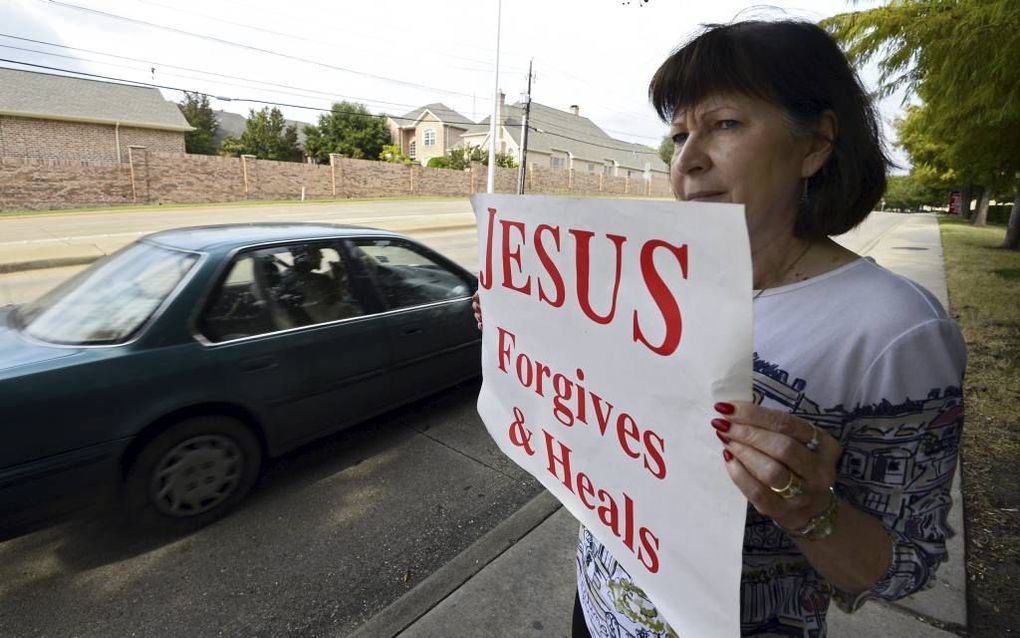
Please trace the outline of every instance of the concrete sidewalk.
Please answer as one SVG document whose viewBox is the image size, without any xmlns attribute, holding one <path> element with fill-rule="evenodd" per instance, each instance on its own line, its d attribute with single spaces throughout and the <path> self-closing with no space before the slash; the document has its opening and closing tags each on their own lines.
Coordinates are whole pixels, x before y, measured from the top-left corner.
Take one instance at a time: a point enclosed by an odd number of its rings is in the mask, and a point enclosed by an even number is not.
<svg viewBox="0 0 1020 638">
<path fill-rule="evenodd" d="M 493 636 L 507 637 L 569 636 L 574 591 L 574 554 L 578 530 L 578 522 L 547 493 L 542 494 L 418 586 L 365 623 L 354 635 L 358 638 L 399 636 L 409 638 L 442 636 L 446 638 Z M 934 588 L 890 605 L 871 602 L 850 616 L 831 608 L 828 618 L 831 637 L 947 637 L 964 635 L 967 624 L 962 501 L 958 473 L 954 485 L 950 524 L 958 533 L 948 544 L 950 560 L 940 567 Z M 875 258 L 878 263 L 914 279 L 932 291 L 948 306 L 941 243 L 935 217 L 902 215 L 881 234 L 851 233 L 840 242 Z"/>
</svg>

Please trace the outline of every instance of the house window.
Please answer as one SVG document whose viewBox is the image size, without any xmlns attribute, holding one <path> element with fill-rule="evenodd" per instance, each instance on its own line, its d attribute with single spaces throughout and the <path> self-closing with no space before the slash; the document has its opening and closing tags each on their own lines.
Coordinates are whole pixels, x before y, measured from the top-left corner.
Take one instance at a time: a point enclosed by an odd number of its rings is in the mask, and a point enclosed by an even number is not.
<svg viewBox="0 0 1020 638">
<path fill-rule="evenodd" d="M 425 146 L 434 146 L 436 142 L 436 133 L 434 129 L 427 129 L 424 131 L 423 142 Z"/>
<path fill-rule="evenodd" d="M 612 176 L 613 174 L 613 165 L 608 163 L 603 165 L 603 171 L 604 175 L 608 176 Z"/>
<path fill-rule="evenodd" d="M 565 167 L 565 163 L 564 158 L 552 156 L 551 159 L 551 168 L 556 169 L 562 169 Z"/>
<path fill-rule="evenodd" d="M 590 173 L 594 173 L 595 171 L 595 164 L 592 163 L 588 163 L 588 172 Z"/>
<path fill-rule="evenodd" d="M 416 159 L 416 141 L 411 141 L 409 145 L 409 152 L 408 154 L 410 159 Z"/>
</svg>

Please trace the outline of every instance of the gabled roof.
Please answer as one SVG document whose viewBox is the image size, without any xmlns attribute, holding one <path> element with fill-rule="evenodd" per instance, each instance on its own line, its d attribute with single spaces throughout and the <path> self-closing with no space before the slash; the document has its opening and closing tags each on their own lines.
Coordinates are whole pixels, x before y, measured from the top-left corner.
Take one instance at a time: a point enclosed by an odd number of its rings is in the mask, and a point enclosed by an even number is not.
<svg viewBox="0 0 1020 638">
<path fill-rule="evenodd" d="M 565 151 L 582 161 L 601 162 L 613 160 L 622 166 L 643 170 L 645 163 L 650 163 L 653 170 L 668 173 L 668 166 L 663 162 L 654 148 L 613 138 L 603 131 L 588 118 L 533 102 L 529 122 L 528 151 L 547 153 L 555 151 Z M 523 104 L 516 104 L 503 106 L 501 118 L 503 125 L 516 144 L 520 145 Z M 486 118 L 481 122 L 468 130 L 464 136 L 488 135 L 490 118 Z"/>
<path fill-rule="evenodd" d="M 221 145 L 224 139 L 229 136 L 239 138 L 245 131 L 247 124 L 247 118 L 239 114 L 226 111 L 219 110 L 214 112 L 218 125 L 214 139 L 214 144 Z M 304 127 L 310 125 L 310 123 L 292 120 L 284 120 L 286 126 L 295 125 L 297 131 L 298 145 L 303 149 L 307 137 L 304 131 Z"/>
<path fill-rule="evenodd" d="M 145 87 L 6 68 L 0 68 L 0 114 L 20 117 L 106 124 L 186 132 L 192 130 L 176 104 L 165 99 L 157 88 Z"/>
<path fill-rule="evenodd" d="M 430 112 L 443 123 L 447 125 L 463 129 L 467 129 L 475 124 L 470 119 L 441 103 L 433 103 L 413 110 L 401 116 L 388 116 L 401 128 L 406 128 L 416 126 L 420 119 L 425 115 L 426 111 Z"/>
</svg>

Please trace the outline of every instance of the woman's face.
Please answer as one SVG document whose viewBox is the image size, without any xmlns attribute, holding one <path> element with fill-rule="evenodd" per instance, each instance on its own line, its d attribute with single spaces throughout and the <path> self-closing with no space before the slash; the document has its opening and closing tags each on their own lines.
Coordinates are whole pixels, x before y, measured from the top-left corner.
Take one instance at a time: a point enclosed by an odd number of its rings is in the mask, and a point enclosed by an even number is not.
<svg viewBox="0 0 1020 638">
<path fill-rule="evenodd" d="M 780 109 L 762 100 L 740 95 L 716 95 L 675 114 L 670 133 L 675 145 L 671 166 L 671 179 L 674 191 L 681 201 L 744 203 L 749 230 L 753 237 L 767 226 L 773 231 L 785 229 L 791 233 L 802 188 L 802 177 L 814 173 L 813 163 L 806 160 L 813 154 L 810 138 L 795 137 L 791 132 Z"/>
</svg>

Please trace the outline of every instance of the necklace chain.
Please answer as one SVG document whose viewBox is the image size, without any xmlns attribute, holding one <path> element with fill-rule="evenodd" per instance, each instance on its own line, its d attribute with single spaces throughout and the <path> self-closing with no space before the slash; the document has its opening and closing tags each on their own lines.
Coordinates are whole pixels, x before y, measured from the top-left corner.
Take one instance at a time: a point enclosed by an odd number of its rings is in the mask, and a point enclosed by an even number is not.
<svg viewBox="0 0 1020 638">
<path fill-rule="evenodd" d="M 791 264 L 784 268 L 776 279 L 775 281 L 778 282 L 782 280 L 803 258 L 809 251 L 813 244 L 809 242 L 805 248 Z M 763 286 L 760 290 L 753 295 L 752 300 L 753 302 L 772 286 Z"/>
</svg>

